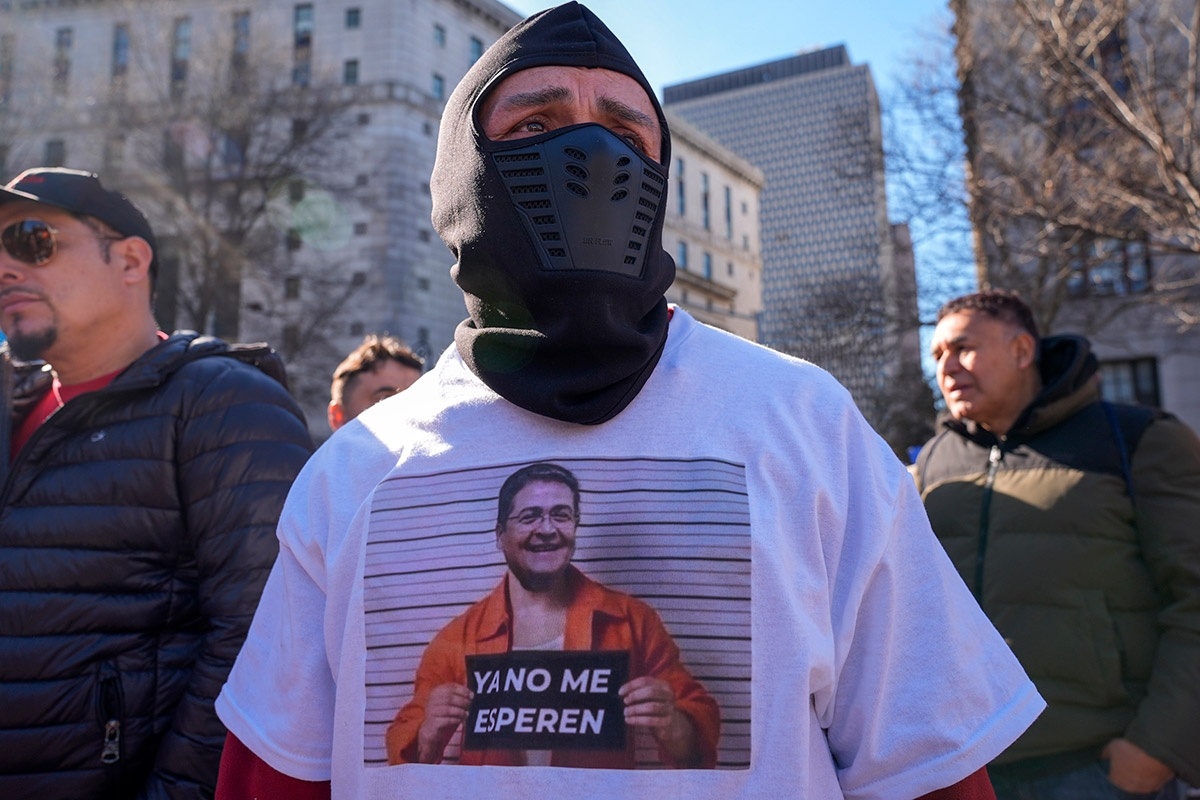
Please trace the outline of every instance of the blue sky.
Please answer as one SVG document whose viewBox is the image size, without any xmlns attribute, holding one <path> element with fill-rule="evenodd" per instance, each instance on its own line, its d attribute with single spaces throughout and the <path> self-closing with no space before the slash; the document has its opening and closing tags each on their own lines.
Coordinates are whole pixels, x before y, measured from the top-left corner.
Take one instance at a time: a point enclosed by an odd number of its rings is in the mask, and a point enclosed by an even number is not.
<svg viewBox="0 0 1200 800">
<path fill-rule="evenodd" d="M 907 56 L 921 46 L 920 31 L 929 29 L 939 16 L 949 17 L 946 0 L 725 0 L 586 0 L 586 4 L 621 38 L 660 94 L 663 86 L 795 54 L 799 51 L 845 43 L 853 63 L 869 63 L 878 86 L 885 92 Z M 541 0 L 505 0 L 508 5 L 524 15 L 558 4 Z"/>
</svg>

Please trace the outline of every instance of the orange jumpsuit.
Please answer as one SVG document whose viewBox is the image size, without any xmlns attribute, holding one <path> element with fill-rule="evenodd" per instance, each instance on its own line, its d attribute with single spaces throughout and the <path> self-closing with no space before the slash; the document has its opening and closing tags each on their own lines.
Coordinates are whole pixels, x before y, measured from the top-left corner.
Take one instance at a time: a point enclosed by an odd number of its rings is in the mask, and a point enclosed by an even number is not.
<svg viewBox="0 0 1200 800">
<path fill-rule="evenodd" d="M 720 725 L 719 710 L 715 701 L 680 662 L 679 650 L 655 611 L 642 601 L 595 583 L 572 565 L 567 578 L 573 595 L 567 613 L 563 650 L 628 650 L 630 654 L 630 680 L 647 675 L 666 682 L 674 691 L 676 708 L 687 715 L 694 725 L 700 768 L 714 768 Z M 468 685 L 465 656 L 469 654 L 496 654 L 510 651 L 512 627 L 506 580 L 502 580 L 493 592 L 446 625 L 426 648 L 416 674 L 413 699 L 401 709 L 387 731 L 386 742 L 390 765 L 417 761 L 417 737 L 427 699 L 434 688 L 447 682 Z M 621 769 L 634 768 L 634 736 L 629 736 L 623 751 L 553 751 L 550 763 L 555 766 Z M 523 752 L 514 750 L 462 751 L 459 764 L 512 766 L 523 764 Z M 659 748 L 664 763 L 672 763 Z"/>
</svg>

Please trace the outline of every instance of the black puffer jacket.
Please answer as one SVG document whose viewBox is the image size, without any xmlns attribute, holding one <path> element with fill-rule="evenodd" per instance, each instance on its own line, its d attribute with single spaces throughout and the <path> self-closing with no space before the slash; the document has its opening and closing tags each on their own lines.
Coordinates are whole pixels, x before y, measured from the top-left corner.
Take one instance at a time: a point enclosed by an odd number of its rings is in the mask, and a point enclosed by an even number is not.
<svg viewBox="0 0 1200 800">
<path fill-rule="evenodd" d="M 103 389 L 72 399 L 37 429 L 8 470 L 0 497 L 0 798 L 195 798 L 212 796 L 225 731 L 212 709 L 214 701 L 241 646 L 277 549 L 274 528 L 289 486 L 313 448 L 301 412 L 287 392 L 278 360 L 265 345 L 238 348 L 192 333 L 178 333 L 146 353 Z M 16 415 L 29 409 L 18 394 Z"/>
</svg>

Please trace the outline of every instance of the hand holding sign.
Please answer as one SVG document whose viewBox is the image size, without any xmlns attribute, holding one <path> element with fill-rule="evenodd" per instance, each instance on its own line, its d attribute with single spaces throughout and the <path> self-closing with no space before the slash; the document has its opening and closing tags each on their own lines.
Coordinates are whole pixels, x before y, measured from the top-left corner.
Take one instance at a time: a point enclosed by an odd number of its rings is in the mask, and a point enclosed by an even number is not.
<svg viewBox="0 0 1200 800">
<path fill-rule="evenodd" d="M 694 758 L 694 727 L 689 717 L 676 709 L 674 692 L 666 682 L 649 676 L 641 676 L 621 686 L 618 692 L 625 704 L 624 717 L 627 724 L 650 729 L 657 742 L 679 763 L 686 764 Z"/>
<path fill-rule="evenodd" d="M 437 686 L 431 691 L 425 709 L 425 718 L 420 727 L 418 735 L 419 761 L 423 763 L 437 763 L 458 726 L 466 719 L 474 693 L 466 687 L 458 684 L 448 683 Z"/>
</svg>

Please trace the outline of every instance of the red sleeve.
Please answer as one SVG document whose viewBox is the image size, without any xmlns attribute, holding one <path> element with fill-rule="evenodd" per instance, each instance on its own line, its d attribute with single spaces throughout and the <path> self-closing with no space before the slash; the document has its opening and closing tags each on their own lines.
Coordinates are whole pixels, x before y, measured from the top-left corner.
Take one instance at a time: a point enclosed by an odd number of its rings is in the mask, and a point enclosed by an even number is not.
<svg viewBox="0 0 1200 800">
<path fill-rule="evenodd" d="M 916 800 L 997 800 L 985 768 L 981 769 L 956 784 L 924 795 Z"/>
<path fill-rule="evenodd" d="M 232 734 L 228 733 L 222 755 L 215 796 L 216 800 L 331 800 L 331 785 L 330 781 L 312 782 L 300 780 L 276 771 L 252 752 Z"/>
</svg>

